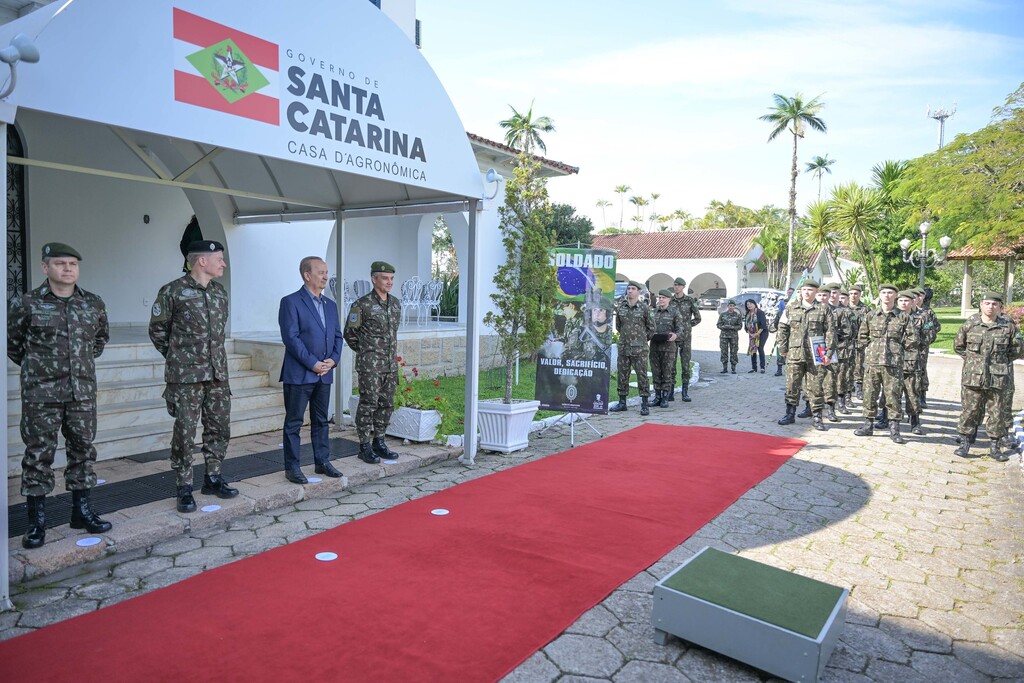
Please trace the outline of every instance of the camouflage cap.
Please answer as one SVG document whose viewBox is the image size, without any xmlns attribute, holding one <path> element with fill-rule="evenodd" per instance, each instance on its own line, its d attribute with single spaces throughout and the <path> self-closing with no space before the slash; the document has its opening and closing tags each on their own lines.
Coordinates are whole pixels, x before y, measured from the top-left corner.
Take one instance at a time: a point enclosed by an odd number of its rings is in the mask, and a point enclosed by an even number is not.
<svg viewBox="0 0 1024 683">
<path fill-rule="evenodd" d="M 681 277 L 676 277 L 674 280 L 674 285 L 679 285 L 684 286 L 687 284 L 685 279 Z"/>
<path fill-rule="evenodd" d="M 988 291 L 982 296 L 981 300 L 983 301 L 987 300 L 996 301 L 1000 303 L 1004 303 L 1004 297 L 1002 293 L 994 291 Z"/>
<path fill-rule="evenodd" d="M 817 289 L 821 286 L 818 281 L 811 279 L 806 279 L 798 286 L 802 287 L 812 287 Z"/>
<path fill-rule="evenodd" d="M 668 288 L 664 288 L 658 291 L 658 295 L 670 298 L 674 297 L 674 292 Z"/>
<path fill-rule="evenodd" d="M 889 283 L 882 283 L 879 287 L 879 291 L 887 289 L 891 290 L 895 292 L 900 292 L 899 288 L 893 284 Z"/>
<path fill-rule="evenodd" d="M 374 261 L 371 265 L 370 271 L 371 275 L 375 273 L 389 273 L 393 274 L 396 272 L 394 266 L 384 261 Z"/>
<path fill-rule="evenodd" d="M 637 289 L 642 291 L 645 288 L 640 283 L 634 280 L 630 280 L 627 286 L 632 286 L 637 288 Z"/>
<path fill-rule="evenodd" d="M 192 242 L 188 245 L 187 252 L 188 254 L 199 253 L 212 253 L 225 251 L 222 244 L 216 241 L 210 240 L 198 240 Z"/>
<path fill-rule="evenodd" d="M 81 261 L 82 257 L 78 251 L 66 244 L 58 242 L 46 243 L 42 248 L 42 258 L 52 258 L 64 256 L 67 257 L 73 257 Z"/>
<path fill-rule="evenodd" d="M 903 298 L 912 299 L 916 298 L 916 294 L 914 290 L 902 290 L 898 292 L 897 298 Z"/>
</svg>

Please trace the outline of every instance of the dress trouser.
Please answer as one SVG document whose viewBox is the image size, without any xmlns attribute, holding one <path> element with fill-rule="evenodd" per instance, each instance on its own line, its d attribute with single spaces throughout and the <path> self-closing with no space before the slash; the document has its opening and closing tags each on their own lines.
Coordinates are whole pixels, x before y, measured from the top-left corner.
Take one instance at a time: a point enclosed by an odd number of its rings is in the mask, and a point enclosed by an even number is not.
<svg viewBox="0 0 1024 683">
<path fill-rule="evenodd" d="M 300 469 L 300 432 L 308 405 L 310 417 L 310 433 L 315 463 L 323 463 L 330 460 L 328 411 L 332 384 L 321 382 L 302 384 L 283 384 L 285 414 L 283 436 L 284 470 L 293 471 Z"/>
</svg>

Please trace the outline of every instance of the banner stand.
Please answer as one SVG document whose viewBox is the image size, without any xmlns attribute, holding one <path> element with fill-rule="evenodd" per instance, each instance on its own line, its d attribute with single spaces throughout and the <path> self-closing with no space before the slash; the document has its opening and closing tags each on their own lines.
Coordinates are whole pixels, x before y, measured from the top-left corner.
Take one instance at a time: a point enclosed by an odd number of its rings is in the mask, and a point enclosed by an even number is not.
<svg viewBox="0 0 1024 683">
<path fill-rule="evenodd" d="M 584 415 L 586 414 L 575 412 L 566 412 L 540 430 L 541 435 L 550 428 L 551 428 L 564 422 L 568 422 L 570 429 L 570 447 L 575 447 L 575 422 L 582 422 L 594 432 L 599 437 L 603 438 L 603 433 L 593 426 L 589 420 Z"/>
</svg>

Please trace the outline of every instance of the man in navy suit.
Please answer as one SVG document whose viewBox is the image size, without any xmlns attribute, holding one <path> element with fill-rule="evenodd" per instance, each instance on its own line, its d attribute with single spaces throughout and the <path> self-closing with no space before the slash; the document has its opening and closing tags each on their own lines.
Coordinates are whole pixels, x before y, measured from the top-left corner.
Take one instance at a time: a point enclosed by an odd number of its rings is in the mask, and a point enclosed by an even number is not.
<svg viewBox="0 0 1024 683">
<path fill-rule="evenodd" d="M 328 266 L 321 257 L 309 256 L 300 261 L 300 272 L 304 285 L 296 292 L 281 299 L 279 311 L 279 327 L 286 350 L 279 380 L 283 385 L 286 414 L 284 422 L 284 466 L 286 478 L 293 483 L 304 484 L 309 483 L 300 468 L 299 447 L 300 431 L 308 405 L 310 414 L 312 442 L 316 473 L 332 477 L 342 477 L 341 473 L 330 462 L 328 410 L 333 371 L 340 361 L 343 342 L 336 303 L 322 294 L 328 282 Z"/>
</svg>

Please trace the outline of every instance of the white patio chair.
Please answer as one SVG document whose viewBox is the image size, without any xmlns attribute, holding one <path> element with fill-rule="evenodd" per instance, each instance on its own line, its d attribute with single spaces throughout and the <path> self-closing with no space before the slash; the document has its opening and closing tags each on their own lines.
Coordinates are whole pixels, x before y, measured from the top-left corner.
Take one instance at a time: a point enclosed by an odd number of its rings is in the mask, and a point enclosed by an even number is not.
<svg viewBox="0 0 1024 683">
<path fill-rule="evenodd" d="M 406 324 L 408 317 L 408 312 L 414 308 L 417 312 L 417 323 L 419 316 L 419 310 L 421 299 L 421 291 L 424 285 L 416 275 L 403 282 L 401 289 L 402 324 Z"/>
<path fill-rule="evenodd" d="M 329 278 L 329 288 L 331 292 L 332 297 L 336 302 L 338 297 L 337 294 L 337 278 L 333 276 Z"/>
<path fill-rule="evenodd" d="M 355 280 L 352 286 L 353 288 L 354 299 L 352 300 L 358 299 L 370 293 L 373 288 L 372 283 L 368 280 Z"/>
<path fill-rule="evenodd" d="M 444 284 L 440 279 L 434 279 L 424 284 L 422 292 L 421 302 L 421 306 L 424 310 L 427 321 L 431 320 L 431 311 L 436 309 L 439 320 L 440 316 L 440 302 Z"/>
</svg>

